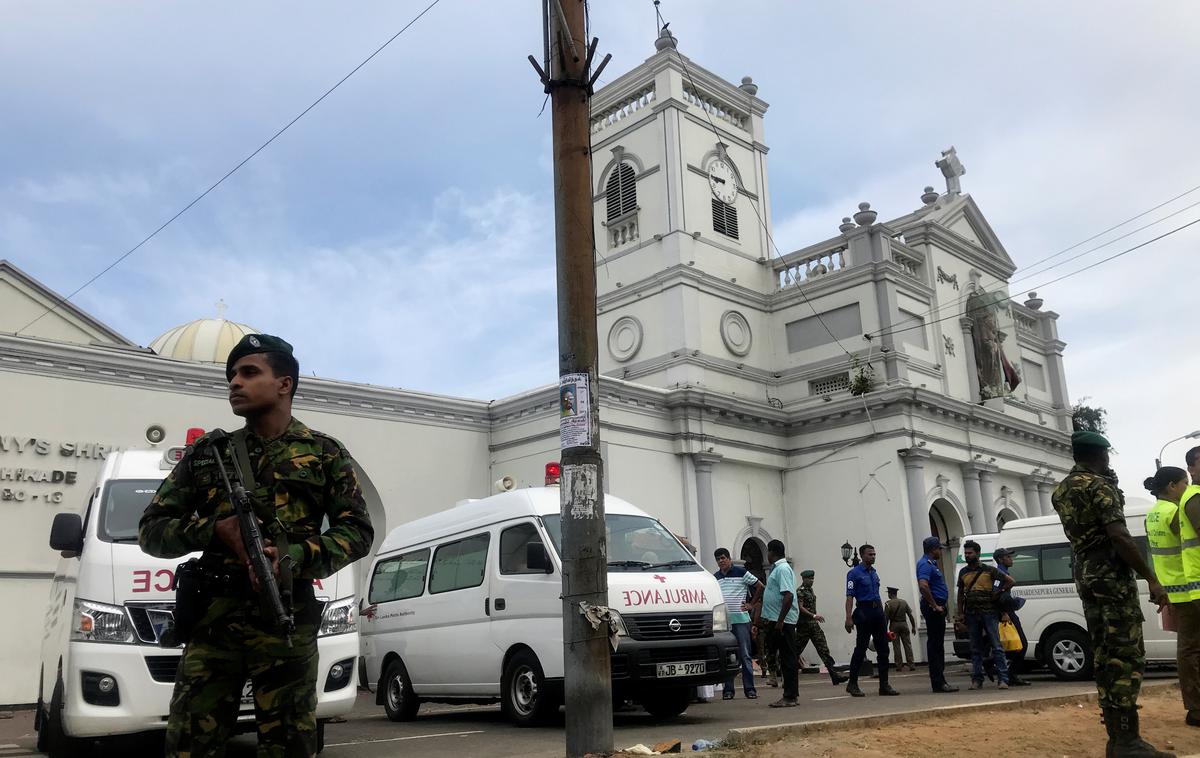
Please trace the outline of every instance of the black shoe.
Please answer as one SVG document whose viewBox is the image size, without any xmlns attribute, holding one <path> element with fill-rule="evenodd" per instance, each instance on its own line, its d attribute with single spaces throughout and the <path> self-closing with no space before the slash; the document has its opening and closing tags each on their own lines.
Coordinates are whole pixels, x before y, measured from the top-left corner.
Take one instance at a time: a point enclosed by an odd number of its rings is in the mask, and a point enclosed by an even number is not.
<svg viewBox="0 0 1200 758">
<path fill-rule="evenodd" d="M 1200 727 L 1200 710 L 1192 710 L 1187 713 L 1185 721 L 1187 725 L 1195 727 Z"/>
<path fill-rule="evenodd" d="M 950 685 L 947 683 L 942 683 L 941 685 L 934 687 L 932 691 L 935 693 L 951 693 L 958 692 L 959 688 L 955 686 Z"/>
<path fill-rule="evenodd" d="M 831 677 L 833 686 L 837 686 L 845 683 L 849 681 L 849 677 L 845 675 L 840 674 L 836 672 L 830 672 Z"/>
<path fill-rule="evenodd" d="M 865 695 L 858 686 L 856 682 L 852 682 L 846 686 L 846 692 L 855 697 L 865 697 Z"/>
<path fill-rule="evenodd" d="M 1104 719 L 1109 738 L 1106 748 L 1106 755 L 1116 758 L 1167 758 L 1173 754 L 1160 751 L 1150 744 L 1140 738 L 1138 713 L 1136 706 L 1130 709 L 1111 707 L 1103 708 Z"/>
<path fill-rule="evenodd" d="M 1009 681 L 1009 685 L 1016 687 L 1031 686 L 1031 682 L 1010 675 Z"/>
<path fill-rule="evenodd" d="M 897 696 L 901 694 L 888 684 L 882 684 L 879 689 L 879 696 Z"/>
</svg>

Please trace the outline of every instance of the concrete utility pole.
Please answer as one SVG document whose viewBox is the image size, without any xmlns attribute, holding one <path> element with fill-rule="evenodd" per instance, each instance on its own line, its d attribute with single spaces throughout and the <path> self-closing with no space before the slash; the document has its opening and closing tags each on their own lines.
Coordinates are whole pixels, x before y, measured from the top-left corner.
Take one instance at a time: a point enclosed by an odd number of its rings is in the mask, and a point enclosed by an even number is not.
<svg viewBox="0 0 1200 758">
<path fill-rule="evenodd" d="M 597 73 L 590 76 L 590 66 L 597 42 L 585 43 L 585 0 L 543 0 L 547 72 L 530 56 L 552 99 L 560 379 L 561 508 L 566 726 L 566 756 L 574 758 L 590 753 L 607 754 L 613 750 L 610 654 L 607 623 L 603 616 L 608 604 L 606 543 L 597 397 L 598 351 L 590 142 L 590 96 Z"/>
</svg>

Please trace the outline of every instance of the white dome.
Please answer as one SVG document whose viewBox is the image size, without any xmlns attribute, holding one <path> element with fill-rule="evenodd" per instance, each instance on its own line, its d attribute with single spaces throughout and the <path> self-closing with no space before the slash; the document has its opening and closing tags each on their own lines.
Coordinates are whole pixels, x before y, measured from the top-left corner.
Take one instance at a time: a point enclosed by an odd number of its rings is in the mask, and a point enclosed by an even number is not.
<svg viewBox="0 0 1200 758">
<path fill-rule="evenodd" d="M 233 348 L 245 335 L 260 333 L 257 329 L 247 325 L 218 318 L 196 320 L 169 330 L 153 340 L 149 346 L 155 353 L 167 358 L 208 363 L 224 364 Z"/>
</svg>

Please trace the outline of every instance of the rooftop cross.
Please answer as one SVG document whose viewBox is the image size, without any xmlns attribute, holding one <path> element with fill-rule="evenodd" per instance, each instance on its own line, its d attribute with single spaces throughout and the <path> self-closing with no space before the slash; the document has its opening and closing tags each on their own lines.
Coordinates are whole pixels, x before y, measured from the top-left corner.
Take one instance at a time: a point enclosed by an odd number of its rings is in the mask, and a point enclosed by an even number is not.
<svg viewBox="0 0 1200 758">
<path fill-rule="evenodd" d="M 948 150 L 942 151 L 942 158 L 935 161 L 935 165 L 939 168 L 946 179 L 948 196 L 961 194 L 960 177 L 966 173 L 965 167 L 958 158 L 955 147 L 951 146 Z"/>
</svg>

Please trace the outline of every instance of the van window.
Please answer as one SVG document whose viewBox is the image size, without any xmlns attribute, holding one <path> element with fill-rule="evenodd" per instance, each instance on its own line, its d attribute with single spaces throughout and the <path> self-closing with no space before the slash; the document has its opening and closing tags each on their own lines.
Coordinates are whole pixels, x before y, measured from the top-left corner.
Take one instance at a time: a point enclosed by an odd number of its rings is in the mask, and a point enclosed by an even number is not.
<svg viewBox="0 0 1200 758">
<path fill-rule="evenodd" d="M 618 514 L 605 514 L 608 566 L 610 571 L 626 571 L 633 572 L 649 570 L 663 571 L 700 572 L 705 570 L 664 526 L 655 519 L 645 516 Z M 557 553 L 562 556 L 561 515 L 554 514 L 541 517 Z"/>
<path fill-rule="evenodd" d="M 1069 543 L 1064 545 L 1046 546 L 1042 548 L 1041 559 L 1042 581 L 1046 583 L 1065 583 L 1074 581 L 1072 569 L 1072 552 Z"/>
<path fill-rule="evenodd" d="M 429 592 L 433 594 L 475 587 L 482 585 L 490 535 L 485 533 L 442 545 L 435 552 L 429 579 Z"/>
<path fill-rule="evenodd" d="M 139 521 L 161 483 L 159 480 L 112 479 L 106 484 L 102 497 L 102 505 L 98 527 L 98 533 L 101 539 L 110 542 L 137 542 Z"/>
<path fill-rule="evenodd" d="M 1041 548 L 1037 545 L 1012 549 L 1013 566 L 1008 571 L 1017 585 L 1028 584 L 1037 584 L 1040 580 L 1040 558 Z"/>
<path fill-rule="evenodd" d="M 506 529 L 501 533 L 499 562 L 501 574 L 545 574 L 544 570 L 539 568 L 531 569 L 527 564 L 527 545 L 532 544 L 542 544 L 543 540 L 532 523 L 523 523 Z"/>
<path fill-rule="evenodd" d="M 380 561 L 375 567 L 369 588 L 368 601 L 372 604 L 416 597 L 421 595 L 424 589 L 425 575 L 429 559 L 430 549 L 425 549 Z"/>
</svg>

